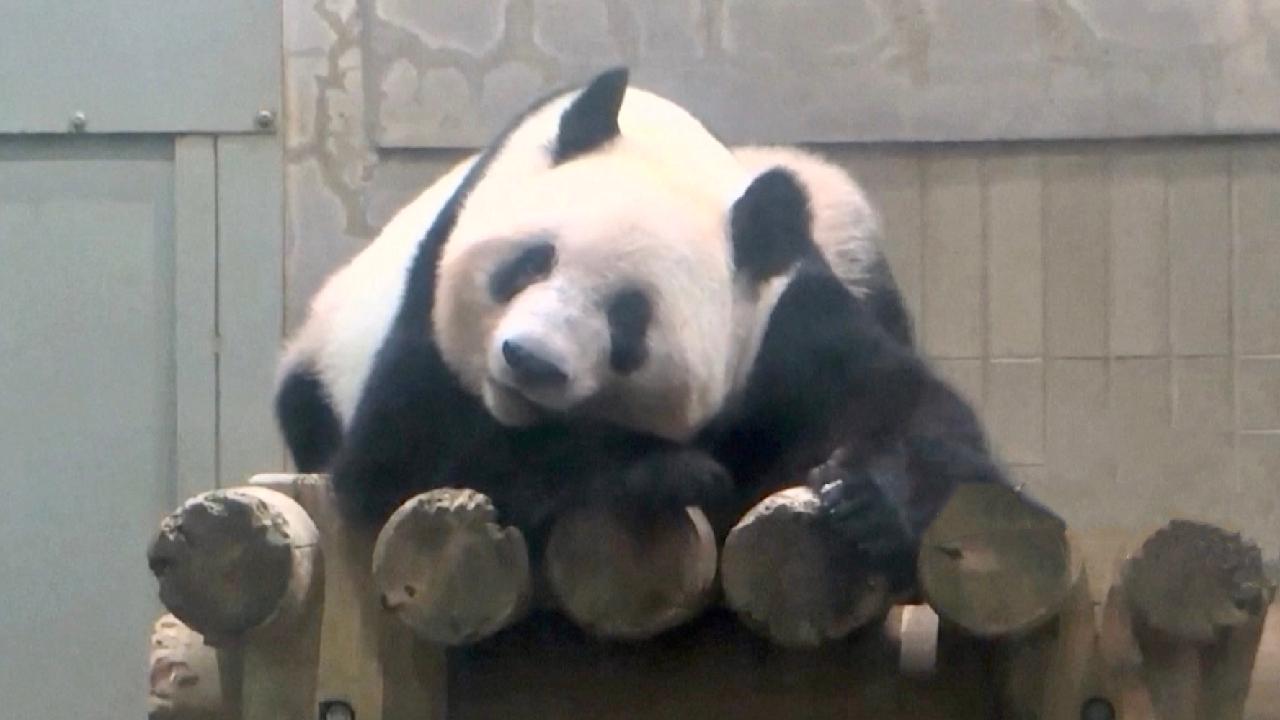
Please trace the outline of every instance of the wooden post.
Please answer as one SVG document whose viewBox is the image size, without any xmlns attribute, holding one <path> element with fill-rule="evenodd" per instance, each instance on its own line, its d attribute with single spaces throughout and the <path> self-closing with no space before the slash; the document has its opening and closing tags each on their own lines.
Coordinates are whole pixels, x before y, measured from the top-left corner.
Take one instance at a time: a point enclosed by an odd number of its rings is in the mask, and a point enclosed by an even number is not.
<svg viewBox="0 0 1280 720">
<path fill-rule="evenodd" d="M 576 623 L 598 637 L 635 640 L 650 637 L 698 615 L 711 601 L 715 588 L 717 556 L 713 531 L 700 509 L 689 508 L 682 512 L 631 518 L 596 509 L 580 509 L 557 519 L 548 540 L 545 561 L 545 577 L 552 593 L 563 612 Z"/>
<path fill-rule="evenodd" d="M 235 693 L 239 716 L 244 720 L 311 716 L 315 710 L 313 693 L 318 635 L 316 620 L 324 574 L 319 531 L 306 510 L 288 495 L 267 487 L 247 486 L 204 493 L 189 500 L 163 521 L 149 552 L 150 565 L 159 582 L 161 600 L 174 615 L 204 636 L 205 643 L 219 649 L 219 667 L 235 676 L 222 675 L 227 692 Z"/>
<path fill-rule="evenodd" d="M 224 700 L 216 649 L 206 646 L 202 637 L 171 614 L 164 614 L 153 625 L 149 666 L 149 680 L 148 717 L 152 720 L 239 720 L 230 714 Z"/>
<path fill-rule="evenodd" d="M 1262 629 L 1257 653 L 1254 657 L 1250 683 L 1243 713 L 1244 720 L 1280 720 L 1280 606 L 1274 600 Z"/>
<path fill-rule="evenodd" d="M 403 504 L 389 519 L 378 536 L 373 553 L 373 575 L 383 606 L 426 641 L 446 645 L 466 644 L 488 636 L 520 618 L 528 608 L 531 590 L 528 550 L 519 529 L 498 526 L 495 507 L 485 495 L 469 490 L 441 489 L 419 495 Z"/>
<path fill-rule="evenodd" d="M 1134 633 L 1143 656 L 1143 673 L 1157 716 L 1163 720 L 1239 720 L 1243 715 L 1251 673 L 1267 611 L 1275 595 L 1275 586 L 1264 575 L 1260 550 L 1239 535 L 1205 524 L 1176 519 L 1151 536 L 1126 566 L 1122 576 L 1125 597 L 1133 616 Z"/>
<path fill-rule="evenodd" d="M 725 599 L 745 624 L 779 645 L 795 647 L 815 646 L 840 637 L 884 616 L 892 602 L 885 578 L 860 572 L 857 568 L 841 567 L 827 541 L 814 529 L 813 516 L 819 507 L 816 493 L 805 487 L 795 487 L 775 493 L 752 508 L 727 535 L 720 567 Z"/>
<path fill-rule="evenodd" d="M 292 680 L 307 691 L 308 714 L 296 717 L 316 717 L 319 708 L 346 705 L 358 720 L 428 720 L 445 717 L 445 678 L 443 648 L 418 641 L 381 603 L 371 571 L 375 538 L 371 530 L 346 524 L 325 475 L 259 475 L 252 480 L 253 484 L 273 487 L 292 496 L 315 519 L 325 560 L 323 603 L 314 616 L 314 625 L 307 636 L 297 641 L 314 644 L 300 653 L 302 663 L 276 653 L 274 664 L 297 674 L 309 671 L 309 676 Z M 248 697 L 251 685 L 265 693 L 278 692 L 283 678 L 265 672 L 253 677 L 246 657 L 245 684 Z M 288 646 L 280 644 L 271 647 L 251 646 L 262 657 Z M 291 714 L 262 714 L 262 718 L 295 717 Z M 341 718 L 345 707 L 334 715 Z"/>
</svg>

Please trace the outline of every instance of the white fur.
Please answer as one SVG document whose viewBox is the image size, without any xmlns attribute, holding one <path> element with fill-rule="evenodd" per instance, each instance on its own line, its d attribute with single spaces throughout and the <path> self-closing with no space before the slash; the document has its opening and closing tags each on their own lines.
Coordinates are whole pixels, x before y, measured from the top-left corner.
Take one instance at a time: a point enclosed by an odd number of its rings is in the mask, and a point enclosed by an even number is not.
<svg viewBox="0 0 1280 720">
<path fill-rule="evenodd" d="M 482 394 L 494 415 L 503 422 L 522 424 L 536 419 L 543 411 L 578 412 L 675 439 L 686 439 L 721 407 L 731 381 L 729 366 L 733 310 L 730 259 L 724 238 L 721 205 L 711 193 L 691 193 L 669 179 L 648 160 L 625 153 L 603 153 L 592 159 L 563 165 L 505 198 L 486 193 L 469 203 L 468 221 L 458 227 L 458 245 L 447 250 L 438 281 L 435 318 L 436 337 L 444 357 L 465 385 Z M 608 367 L 609 333 L 604 307 L 610 294 L 628 286 L 642 287 L 652 303 L 653 317 L 647 336 L 648 361 L 633 374 L 619 376 Z M 488 281 L 496 266 L 517 254 L 521 243 L 536 236 L 553 238 L 558 258 L 553 272 L 502 306 L 488 297 Z M 533 339 L 568 372 L 570 383 L 563 391 L 514 393 L 499 347 L 508 338 Z"/>
<path fill-rule="evenodd" d="M 474 160 L 474 156 L 455 166 L 394 215 L 378 236 L 348 262 L 329 277 L 311 301 L 308 317 L 287 343 L 278 369 L 277 383 L 292 369 L 303 365 L 310 367 L 318 375 L 344 430 L 349 424 L 378 350 L 398 309 L 407 278 L 407 270 L 422 239 L 443 206 L 458 187 Z"/>
</svg>

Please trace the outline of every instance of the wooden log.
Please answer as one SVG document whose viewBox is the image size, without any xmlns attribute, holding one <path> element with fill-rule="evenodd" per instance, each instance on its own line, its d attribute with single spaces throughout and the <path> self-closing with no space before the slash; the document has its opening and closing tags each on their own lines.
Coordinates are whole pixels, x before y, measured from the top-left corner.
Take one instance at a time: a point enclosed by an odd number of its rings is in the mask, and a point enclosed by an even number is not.
<svg viewBox="0 0 1280 720">
<path fill-rule="evenodd" d="M 807 487 L 794 487 L 773 494 L 748 511 L 726 537 L 721 564 L 721 577 L 726 601 L 746 625 L 776 643 L 790 647 L 813 647 L 845 636 L 856 629 L 883 617 L 892 603 L 885 578 L 841 565 L 829 543 L 816 529 L 813 517 L 818 507 L 818 496 Z"/>
<path fill-rule="evenodd" d="M 305 508 L 319 528 L 324 560 L 322 603 L 309 615 L 305 633 L 269 644 L 253 642 L 245 650 L 245 720 L 304 717 L 343 717 L 346 712 L 361 720 L 420 720 L 445 717 L 444 657 L 442 648 L 421 641 L 381 605 L 371 570 L 375 536 L 367 527 L 350 525 L 343 517 L 326 475 L 255 475 L 254 485 L 271 487 L 289 495 Z"/>
<path fill-rule="evenodd" d="M 1264 575 L 1260 549 L 1238 535 L 1204 523 L 1176 519 L 1151 536 L 1126 566 L 1122 574 L 1125 597 L 1133 615 L 1135 635 L 1143 656 L 1143 673 L 1157 716 L 1171 720 L 1237 720 L 1243 716 L 1250 676 L 1269 605 L 1275 597 L 1275 585 Z"/>
<path fill-rule="evenodd" d="M 204 644 L 203 637 L 170 614 L 164 614 L 154 624 L 150 644 L 148 714 L 149 720 L 234 720 L 225 705 L 216 650 Z"/>
<path fill-rule="evenodd" d="M 1203 643 L 1211 642 L 1221 628 L 1241 626 L 1264 611 L 1275 589 L 1264 575 L 1260 549 L 1238 535 L 1207 524 L 1175 519 L 1149 538 L 1130 561 L 1124 573 L 1124 581 L 1129 601 L 1145 625 L 1175 638 Z"/>
<path fill-rule="evenodd" d="M 494 506 L 487 496 L 470 490 L 442 489 L 421 494 L 404 503 L 388 520 L 380 532 L 373 551 L 373 577 L 383 605 L 425 641 L 446 645 L 462 645 L 484 638 L 516 621 L 527 610 L 530 598 L 530 572 L 527 546 L 520 530 L 498 525 Z"/>
<path fill-rule="evenodd" d="M 1280 605 L 1273 601 L 1262 630 L 1257 652 L 1254 658 L 1250 684 L 1243 713 L 1244 720 L 1280 720 Z"/>
<path fill-rule="evenodd" d="M 646 639 L 683 623 L 701 612 L 712 600 L 715 590 L 717 556 L 714 534 L 702 511 L 690 507 L 681 512 L 638 517 L 624 516 L 599 509 L 582 509 L 569 512 L 557 520 L 548 538 L 543 570 L 551 593 L 561 610 L 575 623 L 597 637 L 624 640 Z"/>
<path fill-rule="evenodd" d="M 1108 696 L 1112 700 L 1117 717 L 1126 720 L 1154 720 L 1156 716 L 1150 693 L 1143 678 L 1143 657 L 1133 629 L 1132 614 L 1128 606 L 1122 585 L 1113 583 L 1108 592 L 1103 607 L 1098 639 L 1099 655 Z"/>
<path fill-rule="evenodd" d="M 1003 717 L 1051 720 L 1073 720 L 1084 717 L 1115 718 L 1115 710 L 1098 660 L 1098 639 L 1088 573 L 1082 571 L 1065 602 L 1053 618 L 1029 631 L 1000 638 L 998 644 L 997 683 Z"/>
<path fill-rule="evenodd" d="M 314 586 L 313 577 L 318 560 L 318 532 L 305 510 L 287 496 L 265 488 L 245 487 L 205 492 L 189 500 L 163 520 L 148 550 L 148 563 L 159 584 L 160 600 L 175 617 L 202 635 L 207 645 L 220 646 L 246 635 L 249 631 L 270 626 L 286 626 L 299 617 Z"/>
<path fill-rule="evenodd" d="M 958 487 L 922 536 L 918 562 L 918 572 L 922 593 L 939 615 L 979 637 L 988 638 L 1026 633 L 1055 617 L 1075 587 L 1083 565 L 1079 553 L 1074 551 L 1065 522 L 1022 497 L 1017 490 L 997 484 L 969 484 Z"/>
</svg>

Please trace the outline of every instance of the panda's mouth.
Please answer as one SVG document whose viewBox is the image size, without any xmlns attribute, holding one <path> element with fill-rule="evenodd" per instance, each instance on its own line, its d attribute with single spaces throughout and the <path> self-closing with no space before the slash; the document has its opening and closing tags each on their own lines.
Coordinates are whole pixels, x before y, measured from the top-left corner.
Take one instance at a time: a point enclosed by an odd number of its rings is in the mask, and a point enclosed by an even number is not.
<svg viewBox="0 0 1280 720">
<path fill-rule="evenodd" d="M 491 414 L 500 422 L 507 425 L 524 426 L 536 422 L 546 411 L 540 404 L 526 395 L 517 387 L 491 376 L 486 378 L 482 394 L 485 405 Z"/>
</svg>

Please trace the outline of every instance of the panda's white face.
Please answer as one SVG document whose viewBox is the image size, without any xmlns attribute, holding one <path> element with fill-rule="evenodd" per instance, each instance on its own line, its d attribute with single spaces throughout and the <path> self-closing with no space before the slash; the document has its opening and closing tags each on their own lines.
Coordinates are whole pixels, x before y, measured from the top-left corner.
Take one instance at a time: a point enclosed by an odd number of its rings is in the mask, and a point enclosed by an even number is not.
<svg viewBox="0 0 1280 720">
<path fill-rule="evenodd" d="M 501 423 L 526 426 L 548 416 L 571 415 L 590 417 L 677 440 L 687 439 L 722 405 L 728 382 L 732 319 L 731 262 L 724 232 L 724 207 L 716 194 L 699 195 L 671 181 L 653 165 L 623 153 L 580 159 L 516 183 L 489 185 L 469 199 L 463 218 L 443 250 L 437 281 L 434 329 L 444 360 Z"/>
</svg>

